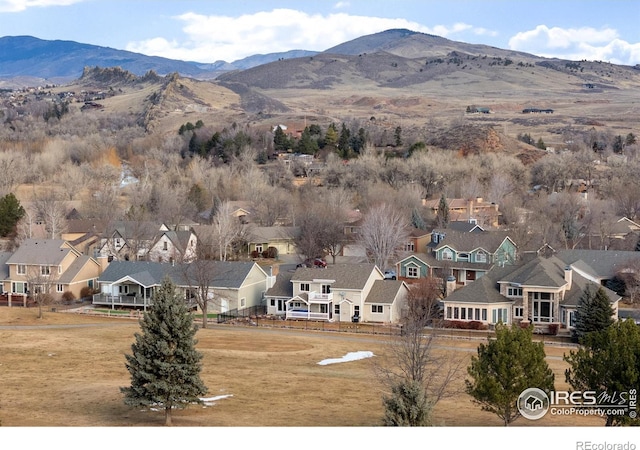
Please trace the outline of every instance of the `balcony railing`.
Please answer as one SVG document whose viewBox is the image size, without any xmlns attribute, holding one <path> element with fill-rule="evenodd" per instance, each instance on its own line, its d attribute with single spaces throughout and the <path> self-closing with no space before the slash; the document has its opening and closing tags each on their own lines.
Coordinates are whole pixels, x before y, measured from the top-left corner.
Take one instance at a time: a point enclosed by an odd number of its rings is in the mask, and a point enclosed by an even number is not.
<svg viewBox="0 0 640 450">
<path fill-rule="evenodd" d="M 308 294 L 309 301 L 319 303 L 327 303 L 332 301 L 333 299 L 333 293 L 320 293 L 313 291 Z"/>
<path fill-rule="evenodd" d="M 151 298 L 144 298 L 140 296 L 136 295 L 115 295 L 103 294 L 102 293 L 93 295 L 92 303 L 95 305 L 127 306 L 148 306 L 152 304 Z"/>
<path fill-rule="evenodd" d="M 295 319 L 318 320 L 329 320 L 329 313 L 312 312 L 308 311 L 300 310 L 288 310 L 286 313 L 286 319 Z"/>
</svg>

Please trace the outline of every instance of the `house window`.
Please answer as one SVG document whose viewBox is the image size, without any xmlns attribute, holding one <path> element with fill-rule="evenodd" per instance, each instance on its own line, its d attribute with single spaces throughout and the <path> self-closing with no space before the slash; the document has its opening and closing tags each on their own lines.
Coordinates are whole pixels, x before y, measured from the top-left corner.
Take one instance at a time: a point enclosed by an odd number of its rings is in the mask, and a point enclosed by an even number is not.
<svg viewBox="0 0 640 450">
<path fill-rule="evenodd" d="M 56 292 L 60 293 L 64 292 L 64 285 L 62 284 L 57 284 L 56 287 Z"/>
<path fill-rule="evenodd" d="M 25 275 L 26 273 L 26 265 L 20 264 L 17 267 L 17 274 L 21 275 Z"/>
<path fill-rule="evenodd" d="M 49 276 L 50 274 L 50 267 L 48 266 L 40 266 L 40 272 L 42 276 Z"/>
<path fill-rule="evenodd" d="M 407 277 L 412 278 L 418 278 L 418 268 L 416 267 L 407 267 Z"/>
<path fill-rule="evenodd" d="M 459 318 L 459 309 L 458 307 L 454 307 L 454 317 L 452 318 L 457 319 Z"/>
<path fill-rule="evenodd" d="M 411 241 L 406 244 L 405 245 L 405 251 L 414 252 L 415 250 L 414 242 L 412 241 Z"/>
<path fill-rule="evenodd" d="M 360 316 L 360 309 L 359 305 L 355 305 L 354 308 L 354 315 L 356 316 Z"/>
<path fill-rule="evenodd" d="M 261 253 L 263 252 L 263 244 L 256 244 L 255 249 L 256 252 Z"/>
<path fill-rule="evenodd" d="M 481 251 L 476 254 L 476 261 L 479 263 L 486 263 L 487 259 L 486 253 L 485 253 Z"/>
<path fill-rule="evenodd" d="M 474 313 L 474 320 L 479 321 L 480 321 L 480 308 L 475 308 Z"/>
<path fill-rule="evenodd" d="M 320 304 L 320 313 L 325 314 L 329 313 L 328 312 L 328 305 L 326 304 Z"/>
<path fill-rule="evenodd" d="M 168 250 L 168 243 L 167 241 L 163 241 L 163 250 L 166 251 Z"/>
<path fill-rule="evenodd" d="M 462 320 L 466 320 L 466 308 L 461 308 L 460 311 L 460 319 Z"/>
<path fill-rule="evenodd" d="M 129 286 L 127 285 L 119 285 L 118 287 L 120 295 L 121 294 L 128 294 L 129 290 Z"/>
<path fill-rule="evenodd" d="M 459 253 L 458 256 L 458 260 L 464 261 L 468 261 L 469 259 L 469 254 L 467 253 Z"/>
<path fill-rule="evenodd" d="M 496 309 L 492 310 L 492 319 L 493 323 L 499 323 L 497 322 L 507 323 L 507 308 L 498 308 L 500 309 Z"/>
<path fill-rule="evenodd" d="M 534 300 L 532 303 L 532 322 L 553 322 L 553 302 L 545 300 Z"/>
<path fill-rule="evenodd" d="M 335 305 L 334 306 L 334 314 L 336 315 L 340 315 L 340 306 L 341 305 L 337 304 Z"/>
<path fill-rule="evenodd" d="M 322 294 L 327 294 L 331 293 L 331 286 L 329 285 L 323 285 L 322 284 L 321 289 Z"/>
<path fill-rule="evenodd" d="M 242 308 L 246 306 L 246 298 L 241 298 L 240 301 L 240 307 Z"/>
<path fill-rule="evenodd" d="M 381 305 L 372 305 L 372 313 L 383 313 L 383 306 Z"/>
<path fill-rule="evenodd" d="M 469 320 L 473 320 L 473 308 L 468 308 L 467 312 L 467 316 Z"/>
<path fill-rule="evenodd" d="M 307 292 L 309 292 L 310 288 L 308 283 L 301 283 L 300 286 L 300 291 Z"/>
<path fill-rule="evenodd" d="M 449 305 L 446 309 L 446 317 L 449 319 L 453 318 L 452 317 L 452 309 Z"/>
<path fill-rule="evenodd" d="M 507 287 L 507 297 L 522 297 L 522 288 Z"/>
<path fill-rule="evenodd" d="M 275 307 L 275 299 L 271 299 L 270 301 L 270 305 L 271 307 Z"/>
<path fill-rule="evenodd" d="M 523 317 L 523 314 L 524 308 L 520 306 L 521 307 L 514 307 L 514 317 L 518 317 L 519 318 Z"/>
<path fill-rule="evenodd" d="M 487 310 L 486 308 L 482 308 L 482 319 L 483 321 L 487 321 Z"/>
<path fill-rule="evenodd" d="M 12 282 L 12 292 L 14 293 L 18 293 L 23 294 L 27 292 L 27 283 L 19 282 Z"/>
<path fill-rule="evenodd" d="M 442 259 L 445 260 L 452 260 L 453 256 L 452 250 L 446 249 L 442 251 Z"/>
</svg>

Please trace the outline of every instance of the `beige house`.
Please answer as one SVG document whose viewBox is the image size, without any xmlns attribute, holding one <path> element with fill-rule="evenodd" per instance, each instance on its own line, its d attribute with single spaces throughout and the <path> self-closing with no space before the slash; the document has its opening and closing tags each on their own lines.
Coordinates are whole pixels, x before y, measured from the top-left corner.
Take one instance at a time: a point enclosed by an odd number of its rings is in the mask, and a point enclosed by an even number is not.
<svg viewBox="0 0 640 450">
<path fill-rule="evenodd" d="M 277 248 L 278 255 L 289 255 L 297 253 L 297 248 L 294 241 L 300 233 L 300 227 L 287 227 L 283 226 L 263 227 L 258 227 L 254 226 L 249 229 L 247 235 L 248 251 L 250 256 L 254 251 L 259 254 L 271 247 Z"/>
<path fill-rule="evenodd" d="M 10 299 L 25 301 L 27 296 L 32 293 L 39 292 L 49 294 L 55 299 L 60 299 L 63 293 L 70 292 L 76 298 L 80 297 L 81 290 L 85 287 L 94 287 L 100 274 L 100 265 L 97 260 L 81 253 L 66 241 L 58 239 L 49 240 L 27 239 L 20 246 L 6 261 L 7 270 L 6 279 L 3 283 L 3 291 L 7 293 Z"/>
<path fill-rule="evenodd" d="M 282 316 L 286 319 L 321 320 L 331 321 L 396 323 L 400 321 L 406 306 L 408 287 L 404 282 L 395 280 L 385 280 L 382 272 L 374 264 L 330 264 L 325 268 L 297 268 L 293 274 L 279 273 L 274 285 L 265 295 L 267 302 L 267 314 Z"/>
<path fill-rule="evenodd" d="M 498 204 L 485 201 L 482 197 L 470 198 L 472 199 L 462 198 L 447 198 L 446 200 L 449 210 L 449 220 L 454 221 L 473 222 L 483 227 L 498 227 L 500 214 Z M 440 202 L 440 198 L 428 200 L 423 199 L 422 203 L 433 212 L 437 216 Z"/>
<path fill-rule="evenodd" d="M 165 277 L 169 277 L 193 307 L 197 306 L 192 302 L 193 292 L 201 283 L 205 284 L 209 292 L 210 301 L 208 307 L 208 313 L 218 313 L 245 309 L 263 305 L 264 294 L 272 283 L 272 278 L 257 264 L 253 262 L 207 261 L 206 273 L 197 270 L 196 262 L 177 264 L 143 261 L 112 261 L 97 281 L 101 292 L 93 296 L 93 304 L 112 307 L 139 307 L 145 309 L 153 305 L 153 299 L 156 289 L 160 287 Z"/>
</svg>

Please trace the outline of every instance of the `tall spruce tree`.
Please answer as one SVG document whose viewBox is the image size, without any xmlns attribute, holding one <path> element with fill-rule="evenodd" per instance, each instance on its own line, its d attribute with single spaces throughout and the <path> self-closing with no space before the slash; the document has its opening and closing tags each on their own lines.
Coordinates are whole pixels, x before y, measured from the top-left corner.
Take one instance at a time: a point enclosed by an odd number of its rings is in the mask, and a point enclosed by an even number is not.
<svg viewBox="0 0 640 450">
<path fill-rule="evenodd" d="M 630 390 L 636 389 L 640 382 L 640 328 L 631 318 L 623 321 L 617 321 L 603 330 L 591 332 L 584 337 L 579 348 L 571 351 L 563 358 L 570 366 L 565 372 L 565 379 L 575 391 L 596 391 L 599 395 L 603 393 L 614 396 L 621 400 L 625 394 L 630 394 Z M 632 407 L 628 414 L 620 415 L 618 410 L 606 409 L 604 417 L 606 426 L 619 425 L 640 425 L 640 419 L 635 416 L 636 410 Z"/>
<path fill-rule="evenodd" d="M 603 330 L 613 323 L 613 309 L 610 304 L 608 296 L 602 287 L 594 288 L 587 286 L 581 295 L 575 315 L 575 323 L 573 331 L 573 338 L 575 342 L 579 342 L 590 332 Z"/>
<path fill-rule="evenodd" d="M 427 396 L 423 387 L 420 382 L 409 380 L 404 380 L 392 386 L 392 395 L 383 397 L 383 403 L 385 412 L 382 423 L 386 426 L 427 426 L 431 424 L 431 415 L 432 407 L 429 403 Z"/>
<path fill-rule="evenodd" d="M 440 227 L 446 227 L 449 222 L 449 206 L 446 197 L 443 192 L 441 196 L 438 206 L 437 213 L 437 217 L 438 223 Z"/>
<path fill-rule="evenodd" d="M 125 395 L 124 403 L 130 406 L 156 407 L 163 408 L 165 412 L 165 425 L 172 425 L 172 408 L 184 408 L 191 404 L 201 403 L 200 396 L 206 393 L 207 389 L 200 377 L 202 354 L 195 349 L 197 327 L 194 323 L 192 315 L 188 310 L 185 303 L 176 292 L 175 287 L 169 279 L 165 279 L 154 297 L 153 307 L 140 321 L 142 333 L 136 333 L 131 355 L 126 355 L 126 366 L 131 375 L 131 386 L 121 388 L 121 392 Z"/>
<path fill-rule="evenodd" d="M 502 324 L 497 324 L 495 338 L 489 340 L 488 344 L 480 344 L 477 350 L 477 356 L 473 356 L 468 371 L 472 379 L 466 381 L 466 390 L 473 398 L 475 402 L 481 405 L 482 410 L 494 413 L 503 420 L 504 425 L 507 426 L 521 415 L 517 405 L 518 398 L 523 391 L 528 388 L 539 388 L 548 393 L 554 389 L 554 376 L 545 359 L 544 343 L 532 341 L 533 327 L 523 328 L 515 324 L 510 327 Z"/>
</svg>

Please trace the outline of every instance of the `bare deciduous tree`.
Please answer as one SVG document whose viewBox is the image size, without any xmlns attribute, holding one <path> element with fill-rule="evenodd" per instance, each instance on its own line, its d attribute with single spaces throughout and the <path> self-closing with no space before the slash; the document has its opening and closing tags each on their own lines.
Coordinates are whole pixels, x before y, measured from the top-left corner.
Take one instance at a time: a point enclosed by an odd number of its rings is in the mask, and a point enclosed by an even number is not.
<svg viewBox="0 0 640 450">
<path fill-rule="evenodd" d="M 382 270 L 386 269 L 390 261 L 405 244 L 409 238 L 409 232 L 410 228 L 409 219 L 399 212 L 392 206 L 386 203 L 382 203 L 372 208 L 365 214 L 359 234 L 360 241 L 366 250 L 369 258 L 375 264 Z"/>
</svg>

